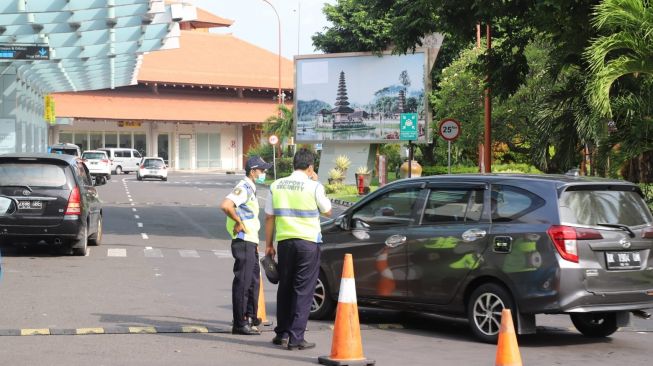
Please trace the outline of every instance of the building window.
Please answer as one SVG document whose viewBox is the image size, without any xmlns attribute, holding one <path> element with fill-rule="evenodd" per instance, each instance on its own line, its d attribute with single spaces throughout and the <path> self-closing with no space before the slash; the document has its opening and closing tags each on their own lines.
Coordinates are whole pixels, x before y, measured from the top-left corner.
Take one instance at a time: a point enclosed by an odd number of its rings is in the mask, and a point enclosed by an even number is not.
<svg viewBox="0 0 653 366">
<path fill-rule="evenodd" d="M 119 134 L 119 147 L 122 148 L 132 148 L 132 139 L 131 132 L 127 132 L 127 133 L 124 132 Z"/>
<path fill-rule="evenodd" d="M 90 148 L 91 150 L 95 150 L 103 147 L 102 134 L 102 132 L 90 132 Z"/>
<path fill-rule="evenodd" d="M 141 156 L 147 156 L 146 134 L 142 133 L 134 133 L 133 136 L 133 141 L 134 143 L 133 148 L 140 152 Z"/>
<path fill-rule="evenodd" d="M 58 138 L 59 143 L 73 143 L 73 134 L 71 133 L 65 132 L 67 133 L 62 132 L 60 133 L 59 134 L 59 140 Z"/>
<path fill-rule="evenodd" d="M 220 134 L 216 133 L 198 133 L 197 136 L 196 146 L 197 168 L 221 168 L 220 153 Z"/>
<path fill-rule="evenodd" d="M 117 148 L 117 133 L 113 132 L 105 132 L 104 140 L 105 138 L 104 147 L 107 148 Z"/>
<path fill-rule="evenodd" d="M 88 150 L 89 148 L 88 134 L 85 130 L 84 132 L 78 132 L 74 133 L 73 138 L 74 142 L 73 143 L 77 145 L 81 150 L 82 151 Z"/>
</svg>

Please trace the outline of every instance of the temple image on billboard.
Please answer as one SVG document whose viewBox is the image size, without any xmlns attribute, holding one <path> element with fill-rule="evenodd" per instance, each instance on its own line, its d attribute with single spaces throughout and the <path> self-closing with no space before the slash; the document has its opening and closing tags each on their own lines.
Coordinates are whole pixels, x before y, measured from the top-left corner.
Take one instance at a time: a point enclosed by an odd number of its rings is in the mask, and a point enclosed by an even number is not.
<svg viewBox="0 0 653 366">
<path fill-rule="evenodd" d="M 385 55 L 381 57 L 369 54 L 354 55 L 350 54 L 341 55 L 335 54 L 318 57 L 313 56 L 296 60 L 296 105 L 295 110 L 296 142 L 344 141 L 377 142 L 400 141 L 400 125 L 402 113 L 417 113 L 418 141 L 426 141 L 427 136 L 426 122 L 428 115 L 425 91 L 425 53 L 405 55 Z"/>
<path fill-rule="evenodd" d="M 330 110 L 322 109 L 319 114 L 317 131 L 326 131 L 330 130 L 337 131 L 374 129 L 374 126 L 367 126 L 363 121 L 369 118 L 369 113 L 363 110 L 355 110 L 351 108 L 348 100 L 346 83 L 344 71 L 340 71 L 335 108 Z"/>
</svg>

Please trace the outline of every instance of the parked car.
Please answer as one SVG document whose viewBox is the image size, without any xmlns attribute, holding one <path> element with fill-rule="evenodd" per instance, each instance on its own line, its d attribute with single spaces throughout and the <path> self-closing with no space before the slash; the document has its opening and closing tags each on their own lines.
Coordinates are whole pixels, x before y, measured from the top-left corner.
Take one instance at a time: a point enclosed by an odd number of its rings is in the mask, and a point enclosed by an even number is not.
<svg viewBox="0 0 653 366">
<path fill-rule="evenodd" d="M 163 159 L 158 157 L 144 157 L 140 163 L 138 172 L 137 173 L 137 179 L 142 180 L 146 178 L 153 178 L 160 179 L 163 181 L 167 181 L 167 167 Z"/>
<path fill-rule="evenodd" d="M 128 148 L 101 148 L 97 150 L 106 152 L 111 162 L 111 173 L 119 175 L 124 172 L 126 174 L 138 171 L 140 162 L 142 158 L 141 154 L 137 150 Z"/>
<path fill-rule="evenodd" d="M 100 245 L 102 238 L 102 205 L 97 191 L 93 184 L 88 170 L 82 160 L 69 155 L 41 154 L 9 154 L 0 156 L 0 195 L 9 197 L 17 203 L 17 211 L 10 215 L 0 215 L 0 240 L 12 244 L 20 245 L 41 244 L 55 246 L 75 255 L 87 255 L 88 245 Z"/>
<path fill-rule="evenodd" d="M 493 343 L 497 340 L 502 308 L 510 308 L 519 334 L 534 333 L 536 328 L 536 314 L 568 314 L 578 331 L 589 337 L 606 337 L 630 321 L 631 314 L 646 316 L 645 309 L 653 308 L 653 218 L 637 185 L 625 181 L 558 175 L 434 175 L 433 176 L 397 181 L 369 194 L 338 217 L 323 224 L 323 239 L 319 279 L 310 316 L 314 319 L 330 317 L 336 304 L 344 254 L 353 253 L 358 304 L 466 317 L 475 336 L 482 341 Z"/>
<path fill-rule="evenodd" d="M 111 163 L 105 151 L 93 150 L 88 150 L 83 152 L 81 157 L 83 162 L 85 163 L 91 175 L 95 179 L 111 179 Z"/>
<path fill-rule="evenodd" d="M 81 153 L 80 147 L 76 145 L 71 143 L 57 143 L 59 144 L 55 144 L 50 147 L 50 152 L 56 154 L 63 154 L 70 155 L 78 157 L 80 157 Z"/>
</svg>

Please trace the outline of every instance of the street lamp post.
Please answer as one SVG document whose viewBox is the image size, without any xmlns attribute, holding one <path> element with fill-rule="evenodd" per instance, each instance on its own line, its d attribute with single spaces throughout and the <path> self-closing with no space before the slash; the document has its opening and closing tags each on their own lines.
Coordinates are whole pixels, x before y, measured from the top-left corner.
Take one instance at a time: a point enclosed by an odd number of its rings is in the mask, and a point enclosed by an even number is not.
<svg viewBox="0 0 653 366">
<path fill-rule="evenodd" d="M 261 0 L 271 6 L 277 18 L 278 24 L 278 90 L 277 99 L 279 104 L 283 103 L 282 102 L 281 79 L 281 24 L 279 15 L 275 7 L 270 1 L 266 0 Z M 281 113 L 281 110 L 278 111 Z"/>
</svg>

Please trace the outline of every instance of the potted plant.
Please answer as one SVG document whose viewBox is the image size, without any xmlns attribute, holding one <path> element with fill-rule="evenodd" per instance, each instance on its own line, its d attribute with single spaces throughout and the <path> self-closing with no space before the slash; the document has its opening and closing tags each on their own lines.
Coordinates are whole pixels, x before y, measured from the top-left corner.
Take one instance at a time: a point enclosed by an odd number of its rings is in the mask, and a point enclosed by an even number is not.
<svg viewBox="0 0 653 366">
<path fill-rule="evenodd" d="M 362 177 L 363 183 L 363 193 L 369 193 L 372 175 L 371 172 L 367 166 L 359 166 L 355 174 L 356 180 L 356 186 L 358 186 L 359 179 L 362 179 L 358 177 Z"/>
<path fill-rule="evenodd" d="M 345 176 L 344 175 L 342 171 L 336 167 L 331 169 L 328 174 L 328 182 L 330 185 L 333 184 L 339 184 L 343 182 Z"/>
<path fill-rule="evenodd" d="M 341 171 L 343 175 L 343 180 L 346 176 L 346 174 L 348 169 L 351 164 L 351 161 L 347 156 L 341 155 L 335 159 L 335 168 Z"/>
</svg>

